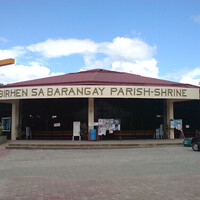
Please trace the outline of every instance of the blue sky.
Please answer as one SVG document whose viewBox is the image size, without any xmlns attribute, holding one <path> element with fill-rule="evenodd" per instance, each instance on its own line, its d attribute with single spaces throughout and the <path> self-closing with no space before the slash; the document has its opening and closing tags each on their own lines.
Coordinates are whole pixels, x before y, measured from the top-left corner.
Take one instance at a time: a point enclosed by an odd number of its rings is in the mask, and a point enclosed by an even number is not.
<svg viewBox="0 0 200 200">
<path fill-rule="evenodd" d="M 5 84 L 8 83 L 61 74 L 96 68 L 100 68 L 128 72 L 142 75 L 152 77 L 193 84 L 197 85 L 200 81 L 200 0 L 58 0 L 0 0 L 0 59 L 11 57 L 16 58 L 16 64 L 0 68 L 0 82 Z"/>
</svg>

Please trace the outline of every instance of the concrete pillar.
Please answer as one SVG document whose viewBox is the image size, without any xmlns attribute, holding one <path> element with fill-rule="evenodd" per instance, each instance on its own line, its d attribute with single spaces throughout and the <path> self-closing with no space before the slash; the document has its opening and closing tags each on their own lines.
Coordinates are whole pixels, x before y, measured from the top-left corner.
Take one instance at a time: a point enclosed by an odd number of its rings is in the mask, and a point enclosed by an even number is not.
<svg viewBox="0 0 200 200">
<path fill-rule="evenodd" d="M 11 129 L 11 140 L 16 140 L 17 134 L 17 128 L 19 121 L 19 100 L 16 100 L 12 102 L 12 115 L 11 124 L 12 122 Z"/>
<path fill-rule="evenodd" d="M 94 129 L 94 126 L 93 125 L 89 125 L 94 122 L 94 98 L 89 98 L 88 101 L 88 132 L 90 129 Z"/>
<path fill-rule="evenodd" d="M 169 137 L 170 139 L 174 139 L 174 129 L 170 129 L 170 119 L 174 119 L 174 106 L 173 102 L 174 104 L 173 100 L 167 100 L 167 107 L 166 111 L 168 112 L 166 112 L 167 118 L 167 124 L 169 132 L 168 131 Z"/>
</svg>

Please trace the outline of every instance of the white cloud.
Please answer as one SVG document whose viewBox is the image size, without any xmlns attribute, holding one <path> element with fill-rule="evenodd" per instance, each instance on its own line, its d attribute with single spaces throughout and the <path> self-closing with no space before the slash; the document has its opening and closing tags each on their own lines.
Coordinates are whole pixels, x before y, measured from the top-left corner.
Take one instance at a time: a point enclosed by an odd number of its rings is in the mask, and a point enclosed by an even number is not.
<svg viewBox="0 0 200 200">
<path fill-rule="evenodd" d="M 161 77 L 159 77 L 166 80 L 170 80 L 182 83 L 190 84 L 200 86 L 200 67 L 197 67 L 193 69 L 184 68 L 178 71 L 175 71 L 171 73 L 168 73 Z"/>
<path fill-rule="evenodd" d="M 73 39 L 69 39 L 65 40 L 61 39 L 55 40 L 50 39 L 43 42 L 28 46 L 27 49 L 33 52 L 37 52 L 41 53 L 44 57 L 50 58 L 55 57 L 67 56 L 71 54 L 80 53 L 78 54 L 85 53 L 94 53 L 96 50 L 96 44 L 92 41 L 88 39 L 83 40 Z"/>
<path fill-rule="evenodd" d="M 65 73 L 61 72 L 56 72 L 58 73 L 53 72 L 48 76 L 54 76 L 63 75 Z"/>
<path fill-rule="evenodd" d="M 198 16 L 192 16 L 192 18 L 195 22 L 200 23 L 200 15 L 196 15 Z"/>
<path fill-rule="evenodd" d="M 83 57 L 84 61 L 84 65 L 82 68 L 83 70 L 90 69 L 99 68 L 122 71 L 152 77 L 158 77 L 158 71 L 157 62 L 153 56 L 156 52 L 156 46 L 152 46 L 145 42 L 140 38 L 120 37 L 116 37 L 110 42 L 95 42 L 89 39 L 82 39 L 84 40 L 76 39 L 56 39 L 58 40 L 49 39 L 45 41 L 25 47 L 15 47 L 9 50 L 0 50 L 0 58 L 16 57 L 25 54 L 27 59 L 27 54 L 31 60 L 33 57 L 32 52 L 38 53 L 42 55 L 43 59 L 56 58 L 64 56 L 68 56 L 74 54 L 78 54 Z M 20 65 L 16 65 L 12 73 L 14 76 L 8 75 L 4 82 L 9 77 L 11 81 L 19 81 L 42 77 L 50 75 L 49 69 L 42 66 L 42 64 L 36 64 L 33 62 L 28 66 Z M 41 73 L 37 73 L 38 70 L 41 69 Z M 22 72 L 26 72 L 23 77 Z M 17 67 L 17 71 L 15 70 Z M 16 73 L 21 72 L 18 74 Z"/>
<path fill-rule="evenodd" d="M 97 59 L 95 54 L 85 54 L 84 58 L 86 69 L 99 68 L 104 68 L 121 71 L 153 77 L 158 77 L 158 72 L 157 61 L 153 57 L 156 51 L 156 46 L 152 47 L 140 39 L 136 38 L 132 38 L 116 37 L 112 42 L 98 43 L 97 56 L 99 52 L 105 55 L 102 59 Z"/>
<path fill-rule="evenodd" d="M 198 67 L 188 72 L 184 75 L 181 77 L 180 82 L 183 83 L 187 83 L 195 85 L 198 85 L 199 87 L 200 83 L 200 67 Z"/>
<path fill-rule="evenodd" d="M 0 59 L 15 58 L 23 55 L 24 53 L 25 55 L 25 51 L 23 47 L 14 47 L 8 50 L 1 50 L 0 48 Z"/>
<path fill-rule="evenodd" d="M 4 83 L 8 83 L 21 81 L 63 74 L 62 72 L 58 73 L 50 72 L 50 69 L 44 66 L 49 58 L 53 58 L 72 55 L 73 54 L 78 54 L 84 58 L 84 65 L 81 70 L 100 68 L 120 71 L 132 73 L 150 77 L 158 78 L 159 70 L 157 66 L 157 62 L 154 56 L 156 52 L 156 46 L 152 46 L 145 42 L 139 38 L 121 37 L 117 37 L 109 42 L 97 42 L 87 39 L 82 40 L 76 39 L 60 39 L 56 40 L 50 39 L 40 43 L 31 45 L 27 47 L 15 47 L 5 50 L 0 50 L 0 59 L 19 57 L 21 60 L 22 55 L 28 59 L 30 64 L 28 66 L 24 65 L 18 65 L 6 66 L 0 69 L 0 82 Z M 200 81 L 200 66 L 192 70 L 184 69 L 178 73 L 167 74 L 164 78 L 191 84 L 198 85 Z M 32 52 L 40 53 L 43 56 L 32 61 L 33 57 Z"/>
<path fill-rule="evenodd" d="M 148 59 L 152 57 L 156 50 L 156 47 L 152 47 L 140 39 L 136 38 L 131 38 L 117 37 L 110 43 L 104 43 L 104 51 L 101 52 L 107 54 L 117 59 L 120 58 L 120 59 L 133 60 L 141 60 Z"/>
<path fill-rule="evenodd" d="M 30 66 L 20 65 L 13 65 L 5 66 L 0 68 L 0 83 L 6 84 L 10 83 L 23 81 L 40 78 L 47 77 L 53 75 L 58 75 L 55 73 L 51 74 L 50 71 L 50 69 L 44 66 L 41 66 L 36 63 L 34 63 L 34 64 Z"/>
<path fill-rule="evenodd" d="M 28 46 L 27 49 L 31 51 L 41 53 L 45 57 L 50 58 L 55 57 L 68 56 L 72 54 L 79 54 L 84 57 L 85 65 L 83 69 L 104 68 L 111 69 L 115 69 L 121 71 L 129 72 L 154 77 L 158 77 L 158 69 L 156 65 L 157 63 L 153 56 L 156 51 L 156 47 L 148 45 L 147 43 L 138 38 L 117 37 L 111 42 L 105 42 L 95 43 L 94 41 L 87 39 L 86 40 L 70 39 L 65 40 L 63 39 L 54 40 L 50 39 L 40 43 Z M 100 60 L 98 57 L 99 54 L 103 55 Z"/>
<path fill-rule="evenodd" d="M 122 71 L 132 73 L 149 77 L 157 78 L 158 76 L 158 68 L 156 66 L 157 62 L 156 60 L 152 58 L 153 59 L 141 61 L 136 61 L 135 63 L 131 62 L 113 62 L 112 65 L 112 70 Z"/>
</svg>

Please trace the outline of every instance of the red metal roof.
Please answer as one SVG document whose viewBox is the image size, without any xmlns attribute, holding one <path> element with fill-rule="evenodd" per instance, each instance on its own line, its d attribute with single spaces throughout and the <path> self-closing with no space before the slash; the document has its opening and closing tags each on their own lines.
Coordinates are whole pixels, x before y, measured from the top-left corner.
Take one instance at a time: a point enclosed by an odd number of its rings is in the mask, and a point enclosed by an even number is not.
<svg viewBox="0 0 200 200">
<path fill-rule="evenodd" d="M 66 85 L 64 86 L 71 85 L 114 85 L 121 86 L 119 85 L 142 86 L 158 86 L 175 87 L 194 88 L 198 88 L 200 87 L 188 84 L 184 84 L 176 82 L 169 81 L 158 79 L 146 77 L 129 73 L 122 72 L 112 71 L 101 69 L 95 69 L 93 70 L 83 71 L 75 73 L 70 73 L 63 75 L 55 76 L 44 78 L 27 81 L 14 83 L 1 86 L 1 88 L 18 87 L 24 87 L 45 86 L 53 86 Z"/>
</svg>

